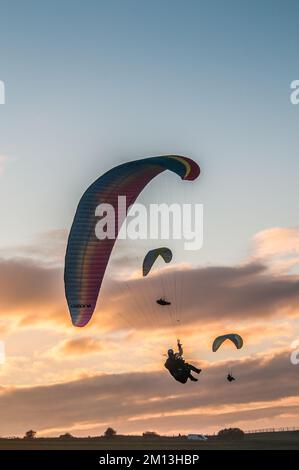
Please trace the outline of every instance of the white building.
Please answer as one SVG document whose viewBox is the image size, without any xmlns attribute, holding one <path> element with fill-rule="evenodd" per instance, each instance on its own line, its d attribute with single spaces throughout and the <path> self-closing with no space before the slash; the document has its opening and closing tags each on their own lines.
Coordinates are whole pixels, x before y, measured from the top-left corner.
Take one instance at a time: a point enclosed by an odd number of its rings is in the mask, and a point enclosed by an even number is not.
<svg viewBox="0 0 299 470">
<path fill-rule="evenodd" d="M 187 437 L 188 441 L 189 440 L 206 441 L 207 439 L 207 437 L 203 435 L 199 434 L 188 434 Z"/>
</svg>

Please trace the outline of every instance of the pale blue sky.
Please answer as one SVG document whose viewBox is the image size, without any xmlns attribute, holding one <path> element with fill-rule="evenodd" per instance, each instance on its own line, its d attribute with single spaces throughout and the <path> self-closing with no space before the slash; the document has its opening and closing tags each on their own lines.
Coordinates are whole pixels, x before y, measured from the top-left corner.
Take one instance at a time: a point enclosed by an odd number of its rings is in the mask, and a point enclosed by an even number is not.
<svg viewBox="0 0 299 470">
<path fill-rule="evenodd" d="M 7 104 L 0 107 L 0 154 L 8 156 L 1 178 L 0 191 L 1 228 L 0 244 L 22 243 L 37 233 L 57 228 L 69 228 L 79 198 L 88 185 L 105 170 L 125 160 L 153 155 L 174 153 L 187 155 L 197 160 L 202 168 L 201 180 L 192 192 L 205 207 L 205 245 L 198 258 L 199 263 L 234 263 L 246 256 L 251 237 L 257 232 L 270 226 L 298 226 L 299 209 L 298 192 L 299 163 L 298 140 L 299 108 L 290 104 L 290 82 L 299 78 L 299 31 L 298 27 L 299 3 L 295 1 L 126 1 L 41 1 L 0 1 L 0 79 L 5 81 Z"/>
</svg>

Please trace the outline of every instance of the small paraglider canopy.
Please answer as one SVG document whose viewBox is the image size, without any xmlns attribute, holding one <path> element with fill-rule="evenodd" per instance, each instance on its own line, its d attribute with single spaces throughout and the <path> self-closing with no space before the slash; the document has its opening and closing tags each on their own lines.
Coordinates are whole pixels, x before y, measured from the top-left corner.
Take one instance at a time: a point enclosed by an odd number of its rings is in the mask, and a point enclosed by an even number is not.
<svg viewBox="0 0 299 470">
<path fill-rule="evenodd" d="M 222 344 L 222 343 L 228 339 L 232 342 L 233 342 L 237 349 L 241 349 L 243 345 L 243 340 L 241 336 L 237 334 L 233 333 L 232 334 L 228 334 L 220 336 L 219 336 L 214 340 L 212 348 L 213 352 L 216 352 Z"/>
<path fill-rule="evenodd" d="M 156 260 L 160 255 L 166 263 L 169 263 L 172 259 L 172 252 L 169 248 L 165 247 L 159 247 L 161 248 L 154 249 L 149 251 L 146 255 L 144 259 L 142 268 L 143 272 L 143 276 L 147 276 Z"/>
</svg>

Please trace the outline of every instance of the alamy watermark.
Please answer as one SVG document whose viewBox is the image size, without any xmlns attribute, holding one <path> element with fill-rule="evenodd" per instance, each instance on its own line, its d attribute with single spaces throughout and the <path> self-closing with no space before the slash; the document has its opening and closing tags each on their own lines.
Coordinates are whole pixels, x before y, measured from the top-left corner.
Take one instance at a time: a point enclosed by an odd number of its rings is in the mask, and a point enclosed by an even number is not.
<svg viewBox="0 0 299 470">
<path fill-rule="evenodd" d="M 95 211 L 95 216 L 99 218 L 95 226 L 95 235 L 99 240 L 110 239 L 153 240 L 184 240 L 184 249 L 189 250 L 199 250 L 203 244 L 203 204 L 184 204 L 174 203 L 169 205 L 165 203 L 159 204 L 151 204 L 147 206 L 138 203 L 134 204 L 128 208 L 127 203 L 126 196 L 118 196 L 117 207 L 113 205 L 106 203 L 99 204 Z"/>
<path fill-rule="evenodd" d="M 3 104 L 5 104 L 5 85 L 3 81 L 1 79 L 0 82 L 0 105 Z"/>
<path fill-rule="evenodd" d="M 293 105 L 298 105 L 299 103 L 299 80 L 293 80 L 291 83 L 290 87 L 292 91 L 290 95 L 290 100 Z"/>
<path fill-rule="evenodd" d="M 299 363 L 299 339 L 295 340 L 291 343 L 291 347 L 293 350 L 290 356 L 290 360 L 293 365 L 298 365 Z"/>
</svg>

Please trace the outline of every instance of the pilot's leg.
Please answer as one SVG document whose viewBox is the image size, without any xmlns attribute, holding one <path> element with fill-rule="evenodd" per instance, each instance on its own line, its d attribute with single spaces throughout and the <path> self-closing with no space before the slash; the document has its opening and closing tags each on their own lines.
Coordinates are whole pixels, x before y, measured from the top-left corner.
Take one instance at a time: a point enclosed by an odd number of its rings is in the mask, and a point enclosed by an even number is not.
<svg viewBox="0 0 299 470">
<path fill-rule="evenodd" d="M 188 377 L 191 381 L 198 381 L 198 379 L 192 376 L 191 372 Z"/>
<path fill-rule="evenodd" d="M 188 364 L 190 370 L 196 372 L 198 375 L 201 371 L 201 369 L 199 369 L 194 366 L 190 364 Z"/>
</svg>

